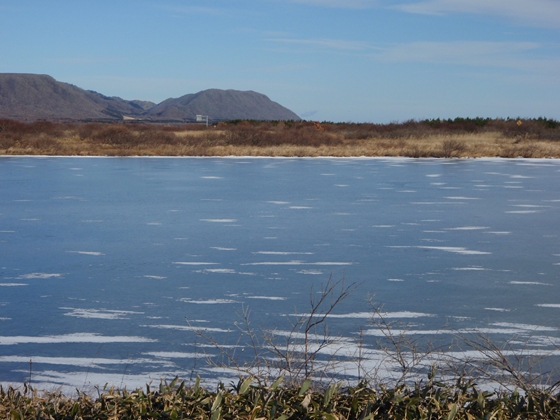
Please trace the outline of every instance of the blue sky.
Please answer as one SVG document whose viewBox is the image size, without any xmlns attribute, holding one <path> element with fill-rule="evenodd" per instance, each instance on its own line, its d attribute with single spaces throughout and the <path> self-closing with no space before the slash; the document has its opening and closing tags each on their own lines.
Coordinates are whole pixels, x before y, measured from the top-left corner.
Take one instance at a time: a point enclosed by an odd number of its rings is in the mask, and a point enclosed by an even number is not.
<svg viewBox="0 0 560 420">
<path fill-rule="evenodd" d="M 111 96 L 158 101 L 210 88 L 252 90 L 263 93 L 308 120 L 386 123 L 411 119 L 469 117 L 544 117 L 560 119 L 560 0 L 205 0 L 11 0 L 0 0 L 0 72 L 49 74 L 56 79 Z"/>
</svg>

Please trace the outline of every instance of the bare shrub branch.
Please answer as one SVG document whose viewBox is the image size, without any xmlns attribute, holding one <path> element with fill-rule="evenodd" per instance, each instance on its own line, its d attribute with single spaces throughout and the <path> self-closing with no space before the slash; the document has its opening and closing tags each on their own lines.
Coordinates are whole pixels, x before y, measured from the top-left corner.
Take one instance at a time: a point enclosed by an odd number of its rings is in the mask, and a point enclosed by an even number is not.
<svg viewBox="0 0 560 420">
<path fill-rule="evenodd" d="M 244 306 L 238 315 L 241 321 L 235 323 L 239 333 L 239 337 L 234 345 L 219 342 L 210 334 L 201 329 L 194 332 L 218 352 L 219 356 L 207 355 L 208 366 L 235 371 L 240 376 L 253 376 L 261 385 L 279 377 L 284 377 L 287 384 L 300 384 L 311 378 L 329 382 L 341 372 L 337 367 L 337 343 L 340 339 L 331 335 L 326 320 L 340 303 L 350 295 L 358 286 L 354 283 L 346 285 L 344 278 L 336 281 L 331 277 L 316 294 L 311 290 L 309 302 L 309 312 L 286 317 L 290 323 L 290 329 L 286 331 L 273 330 L 260 328 L 254 329 L 250 320 L 250 310 Z M 245 348 L 250 351 L 245 353 Z"/>
</svg>

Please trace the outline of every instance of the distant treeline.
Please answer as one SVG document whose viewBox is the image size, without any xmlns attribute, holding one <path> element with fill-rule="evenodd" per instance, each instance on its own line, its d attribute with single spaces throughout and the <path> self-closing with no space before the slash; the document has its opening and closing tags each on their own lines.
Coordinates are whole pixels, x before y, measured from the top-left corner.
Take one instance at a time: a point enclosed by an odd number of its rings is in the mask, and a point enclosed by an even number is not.
<svg viewBox="0 0 560 420">
<path fill-rule="evenodd" d="M 483 127 L 490 123 L 498 121 L 504 121 L 508 122 L 515 121 L 516 123 L 525 121 L 534 122 L 538 123 L 542 125 L 546 128 L 556 128 L 560 125 L 560 121 L 543 117 L 522 120 L 521 118 L 517 118 L 513 119 L 508 117 L 506 120 L 486 118 L 477 117 L 475 118 L 464 118 L 458 117 L 454 119 L 426 119 L 419 121 L 422 123 L 431 125 L 436 126 L 443 124 L 473 124 L 480 127 Z"/>
<path fill-rule="evenodd" d="M 521 135 L 546 140 L 560 140 L 560 121 L 544 117 L 534 118 L 484 118 L 480 117 L 470 118 L 457 117 L 453 119 L 437 119 L 410 120 L 399 122 L 393 122 L 381 124 L 369 123 L 336 122 L 326 121 L 319 122 L 305 121 L 276 121 L 236 120 L 226 121 L 218 124 L 228 126 L 247 125 L 258 127 L 274 126 L 282 124 L 289 128 L 296 128 L 304 126 L 315 125 L 329 132 L 342 133 L 347 140 L 353 138 L 360 139 L 386 137 L 390 138 L 407 137 L 422 137 L 444 132 L 457 133 L 498 132 L 509 138 Z"/>
<path fill-rule="evenodd" d="M 209 128 L 218 128 L 249 127 L 267 129 L 275 128 L 297 129 L 312 127 L 320 131 L 335 132 L 345 134 L 346 138 L 351 138 L 353 133 L 344 133 L 348 130 L 361 133 L 361 137 L 368 134 L 373 134 L 376 138 L 379 134 L 406 135 L 421 135 L 433 130 L 441 132 L 458 132 L 473 133 L 483 131 L 500 132 L 507 136 L 523 134 L 534 135 L 544 139 L 557 139 L 557 133 L 552 133 L 560 127 L 560 121 L 544 117 L 534 118 L 515 118 L 497 119 L 477 117 L 473 118 L 457 117 L 453 119 L 435 119 L 411 120 L 381 124 L 373 123 L 337 122 L 324 121 L 320 122 L 308 121 L 271 121 L 249 120 L 232 120 L 219 122 Z M 94 122 L 74 123 L 54 122 L 41 120 L 33 122 L 24 122 L 12 120 L 0 119 L 0 133 L 4 132 L 4 136 L 9 133 L 34 134 L 54 134 L 63 130 L 87 126 L 90 130 L 97 125 L 114 125 L 119 123 L 111 122 Z M 131 120 L 120 123 L 137 129 L 141 127 L 168 131 L 199 130 L 204 128 L 203 124 L 183 124 L 143 122 Z"/>
</svg>

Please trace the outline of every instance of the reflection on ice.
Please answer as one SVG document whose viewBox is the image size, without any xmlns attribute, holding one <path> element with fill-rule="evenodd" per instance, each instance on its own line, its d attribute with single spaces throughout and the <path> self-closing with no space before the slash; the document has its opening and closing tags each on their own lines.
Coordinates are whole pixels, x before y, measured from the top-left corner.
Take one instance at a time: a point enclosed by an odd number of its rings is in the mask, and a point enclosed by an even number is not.
<svg viewBox="0 0 560 420">
<path fill-rule="evenodd" d="M 129 336 L 105 336 L 100 334 L 90 333 L 76 333 L 72 334 L 47 336 L 0 336 L 0 345 L 9 345 L 28 344 L 32 343 L 37 344 L 49 344 L 72 343 L 123 343 L 146 342 L 157 342 L 158 340 L 151 339 L 143 337 Z"/>
<path fill-rule="evenodd" d="M 181 298 L 180 301 L 183 302 L 195 304 L 227 304 L 238 303 L 238 302 L 234 300 L 224 299 L 219 299 L 199 300 L 195 300 L 188 298 Z"/>
<path fill-rule="evenodd" d="M 435 315 L 433 314 L 405 311 L 398 312 L 381 312 L 378 314 L 370 312 L 360 312 L 341 314 L 328 314 L 327 317 L 330 318 L 338 318 L 342 319 L 346 318 L 365 319 L 370 319 L 378 317 L 389 319 L 413 318 L 428 317 L 435 317 Z M 306 317 L 312 315 L 304 312 L 303 314 L 290 314 L 290 316 L 303 316 Z"/>
<path fill-rule="evenodd" d="M 281 262 L 259 262 L 242 264 L 242 265 L 255 266 L 259 266 L 261 265 L 263 266 L 272 265 L 270 266 L 279 265 L 277 266 L 290 265 L 296 266 L 301 265 L 306 265 L 329 266 L 338 266 L 351 265 L 354 263 L 348 262 L 306 262 L 298 260 L 291 260 L 293 261 Z"/>
<path fill-rule="evenodd" d="M 196 272 L 209 273 L 228 274 L 234 274 L 237 272 L 233 269 L 219 269 L 215 268 L 217 269 L 204 269 Z"/>
<path fill-rule="evenodd" d="M 72 253 L 84 255 L 99 256 L 106 255 L 101 252 L 95 251 L 65 251 L 68 253 Z"/>
<path fill-rule="evenodd" d="M 537 282 L 523 281 L 511 281 L 508 283 L 516 285 L 539 285 L 552 286 L 552 284 L 548 283 Z"/>
<path fill-rule="evenodd" d="M 200 327 L 188 325 L 187 326 L 183 325 L 142 325 L 142 327 L 160 329 L 168 330 L 187 331 L 195 331 L 220 332 L 226 333 L 231 331 L 226 329 L 207 327 Z"/>
<path fill-rule="evenodd" d="M 557 328 L 551 327 L 547 327 L 536 325 L 513 323 L 500 322 L 496 323 L 492 323 L 491 325 L 508 328 L 513 328 L 521 330 L 530 331 L 556 331 L 559 329 Z"/>
<path fill-rule="evenodd" d="M 108 319 L 114 320 L 127 319 L 129 315 L 144 314 L 144 312 L 126 311 L 117 310 L 97 309 L 91 309 L 71 308 L 63 307 L 59 309 L 69 310 L 71 311 L 64 314 L 66 316 L 70 316 L 80 318 Z"/>
<path fill-rule="evenodd" d="M 434 250 L 439 250 L 441 251 L 455 253 L 463 255 L 488 255 L 492 253 L 490 252 L 472 250 L 462 247 L 449 247 L 427 246 L 387 246 L 387 248 L 414 248 Z"/>
<path fill-rule="evenodd" d="M 125 365 L 153 363 L 162 365 L 164 366 L 169 364 L 165 362 L 157 361 L 150 359 L 131 359 L 133 358 L 123 359 L 89 358 L 69 357 L 56 357 L 34 356 L 0 356 L 0 363 L 24 363 L 29 364 L 30 360 L 35 364 L 61 365 L 85 367 L 100 367 L 100 365 Z"/>
<path fill-rule="evenodd" d="M 271 251 L 256 251 L 258 252 L 253 252 L 253 254 L 270 255 L 312 255 L 315 253 L 311 252 L 291 252 Z"/>
<path fill-rule="evenodd" d="M 444 229 L 446 230 L 450 230 L 463 231 L 478 230 L 482 230 L 489 229 L 489 227 L 479 226 L 461 226 L 463 227 L 449 228 Z"/>
<path fill-rule="evenodd" d="M 85 371 L 67 372 L 59 372 L 51 370 L 37 371 L 33 371 L 33 388 L 43 390 L 54 390 L 62 392 L 69 396 L 77 390 L 97 396 L 98 386 L 105 384 L 109 387 L 126 387 L 129 389 L 145 389 L 146 384 L 158 385 L 163 378 L 169 380 L 178 375 L 182 377 L 188 378 L 190 372 L 182 371 L 175 366 L 167 371 L 145 372 L 138 374 L 132 374 L 126 373 L 126 368 L 124 365 L 121 371 L 114 373 L 105 371 L 97 372 L 89 370 Z"/>
<path fill-rule="evenodd" d="M 534 205 L 524 204 L 520 204 L 518 205 L 512 205 L 512 207 L 532 208 L 550 208 L 550 206 Z"/>
<path fill-rule="evenodd" d="M 283 301 L 287 299 L 288 298 L 283 297 L 271 296 L 246 296 L 246 298 L 251 299 L 271 300 L 276 301 Z"/>
<path fill-rule="evenodd" d="M 142 354 L 152 356 L 158 358 L 164 358 L 168 359 L 173 358 L 196 358 L 200 357 L 200 354 L 195 353 L 177 352 L 146 352 Z"/>
<path fill-rule="evenodd" d="M 504 322 L 504 328 L 468 328 L 453 330 L 442 329 L 438 330 L 426 330 L 404 329 L 392 329 L 391 332 L 394 336 L 417 335 L 427 336 L 436 335 L 469 335 L 473 334 L 477 335 L 502 334 L 513 336 L 523 334 L 529 334 L 533 331 L 556 331 L 556 329 L 552 329 L 548 327 L 537 327 L 531 331 L 524 328 L 519 328 L 516 324 L 511 324 L 509 328 Z M 363 334 L 378 337 L 385 337 L 388 332 L 375 328 L 377 329 L 371 329 L 363 330 Z"/>
<path fill-rule="evenodd" d="M 461 247 L 447 247 L 425 246 L 418 246 L 417 248 L 437 250 L 465 255 L 488 255 L 492 252 L 488 252 L 471 250 Z"/>
<path fill-rule="evenodd" d="M 19 279 L 41 279 L 58 278 L 62 276 L 62 274 L 54 273 L 29 273 L 31 274 L 27 274 L 16 277 Z"/>
<path fill-rule="evenodd" d="M 183 265 L 201 266 L 208 265 L 219 265 L 219 263 L 209 262 L 172 262 L 174 263 L 172 264 Z"/>
<path fill-rule="evenodd" d="M 453 201 L 439 202 L 428 201 L 424 202 L 410 202 L 410 204 L 417 205 L 464 205 L 464 203 L 462 203 L 459 201 Z"/>
<path fill-rule="evenodd" d="M 311 270 L 303 270 L 297 271 L 298 274 L 311 275 L 322 275 L 323 273 L 323 272 L 319 270 L 315 270 L 309 269 Z"/>
</svg>

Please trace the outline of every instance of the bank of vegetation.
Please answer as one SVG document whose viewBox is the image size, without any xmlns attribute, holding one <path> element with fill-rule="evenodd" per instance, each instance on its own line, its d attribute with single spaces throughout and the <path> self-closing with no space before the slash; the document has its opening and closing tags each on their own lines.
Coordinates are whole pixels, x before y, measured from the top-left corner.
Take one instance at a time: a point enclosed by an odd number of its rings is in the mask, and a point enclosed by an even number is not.
<svg viewBox="0 0 560 420">
<path fill-rule="evenodd" d="M 513 392 L 489 392 L 478 389 L 473 381 L 461 380 L 452 385 L 441 384 L 431 380 L 411 386 L 402 385 L 394 388 L 375 390 L 364 384 L 343 388 L 334 383 L 322 390 L 313 390 L 308 380 L 300 386 L 283 387 L 280 379 L 269 385 L 256 385 L 250 377 L 228 386 L 220 385 L 214 391 L 201 387 L 198 381 L 191 385 L 176 380 L 153 387 L 131 391 L 111 389 L 104 389 L 95 397 L 78 392 L 73 398 L 59 393 L 39 393 L 27 385 L 22 389 L 0 389 L 0 419 L 210 419 L 214 420 L 223 419 L 358 419 L 363 420 L 386 419 L 435 419 L 456 420 L 492 419 L 496 420 L 515 419 L 560 419 L 560 394 L 544 390 L 533 390 L 527 393 Z"/>
<path fill-rule="evenodd" d="M 560 158 L 560 122 L 548 118 L 520 119 L 458 118 L 445 120 L 438 119 L 385 124 L 355 123 L 339 123 L 300 121 L 226 121 L 207 127 L 201 124 L 184 124 L 180 125 L 126 122 L 118 123 L 59 123 L 44 121 L 27 123 L 10 120 L 0 120 L 0 155 L 71 155 L 94 156 L 331 156 L 338 157 L 366 156 L 439 157 L 453 157 Z"/>
</svg>

